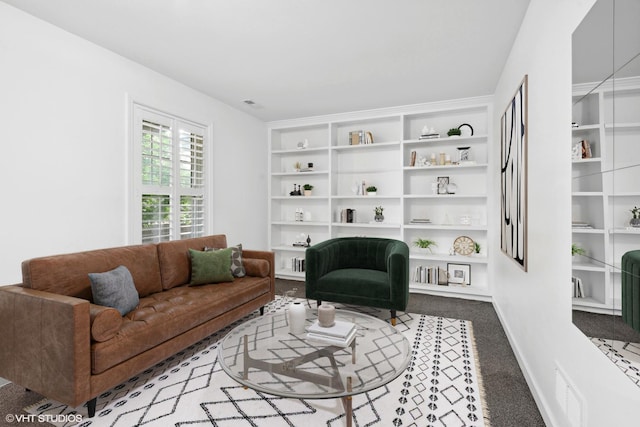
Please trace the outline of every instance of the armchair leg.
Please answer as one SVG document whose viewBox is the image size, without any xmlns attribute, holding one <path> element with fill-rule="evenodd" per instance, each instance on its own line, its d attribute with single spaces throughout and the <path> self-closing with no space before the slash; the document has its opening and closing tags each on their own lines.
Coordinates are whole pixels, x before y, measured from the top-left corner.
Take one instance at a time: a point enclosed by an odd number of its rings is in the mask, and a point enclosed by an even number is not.
<svg viewBox="0 0 640 427">
<path fill-rule="evenodd" d="M 96 409 L 97 397 L 96 397 L 88 401 L 87 402 L 88 416 L 89 418 L 93 418 L 95 414 Z"/>
<path fill-rule="evenodd" d="M 317 301 L 317 307 L 321 307 L 319 306 L 323 303 L 322 302 L 319 298 Z"/>
<path fill-rule="evenodd" d="M 391 314 L 391 322 L 392 326 L 396 327 L 396 310 L 392 310 L 394 309 L 390 310 Z"/>
</svg>

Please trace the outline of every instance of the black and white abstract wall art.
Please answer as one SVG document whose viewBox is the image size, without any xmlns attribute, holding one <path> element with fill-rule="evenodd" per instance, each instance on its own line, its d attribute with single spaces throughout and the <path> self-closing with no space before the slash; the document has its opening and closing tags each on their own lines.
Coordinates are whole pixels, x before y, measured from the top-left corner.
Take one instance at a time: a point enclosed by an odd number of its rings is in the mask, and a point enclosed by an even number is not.
<svg viewBox="0 0 640 427">
<path fill-rule="evenodd" d="M 508 257 L 512 259 L 526 272 L 527 268 L 527 147 L 528 142 L 527 129 L 527 104 L 528 100 L 527 95 L 528 77 L 526 74 L 506 109 L 501 120 L 501 249 Z"/>
</svg>

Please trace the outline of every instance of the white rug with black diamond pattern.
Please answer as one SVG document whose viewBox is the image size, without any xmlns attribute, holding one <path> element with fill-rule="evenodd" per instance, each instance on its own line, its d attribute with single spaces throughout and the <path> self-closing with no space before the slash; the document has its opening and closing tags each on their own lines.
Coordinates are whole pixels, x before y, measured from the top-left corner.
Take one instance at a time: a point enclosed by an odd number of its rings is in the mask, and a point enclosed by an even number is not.
<svg viewBox="0 0 640 427">
<path fill-rule="evenodd" d="M 218 426 L 222 427 L 233 426 L 345 426 L 346 422 L 341 399 L 301 400 L 276 397 L 245 388 L 228 377 L 217 362 L 217 342 L 230 330 L 241 322 L 236 322 L 98 397 L 96 416 L 90 419 L 86 417 L 86 407 L 72 408 L 49 399 L 45 399 L 25 409 L 29 414 L 83 414 L 83 422 L 59 425 L 130 427 L 135 426 Z M 488 414 L 482 403 L 483 392 L 470 321 L 407 313 L 398 316 L 397 326 L 412 343 L 412 359 L 405 373 L 386 386 L 353 397 L 353 426 L 441 426 L 450 427 L 473 426 L 489 426 Z M 352 306 L 338 306 L 386 319 L 390 316 L 388 311 Z M 283 298 L 278 298 L 265 308 L 269 311 L 284 310 Z M 259 316 L 257 312 L 247 317 Z"/>
</svg>

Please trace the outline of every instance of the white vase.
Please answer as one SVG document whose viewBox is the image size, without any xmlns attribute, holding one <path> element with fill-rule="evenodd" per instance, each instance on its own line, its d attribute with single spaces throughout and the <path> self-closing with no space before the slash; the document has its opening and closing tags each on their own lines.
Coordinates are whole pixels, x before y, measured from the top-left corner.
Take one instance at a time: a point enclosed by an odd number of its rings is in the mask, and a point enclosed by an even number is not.
<svg viewBox="0 0 640 427">
<path fill-rule="evenodd" d="M 288 320 L 290 329 L 290 333 L 295 334 L 301 334 L 305 332 L 306 313 L 306 309 L 302 302 L 293 302 L 289 305 L 288 316 Z"/>
</svg>

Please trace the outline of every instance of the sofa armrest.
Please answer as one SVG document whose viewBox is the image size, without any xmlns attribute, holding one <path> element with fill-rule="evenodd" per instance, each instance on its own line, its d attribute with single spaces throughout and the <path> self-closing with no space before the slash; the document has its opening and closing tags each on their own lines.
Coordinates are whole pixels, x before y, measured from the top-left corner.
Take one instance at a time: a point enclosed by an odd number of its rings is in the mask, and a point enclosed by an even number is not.
<svg viewBox="0 0 640 427">
<path fill-rule="evenodd" d="M 90 351 L 90 303 L 86 300 L 12 285 L 0 287 L 0 370 L 0 376 L 34 391 L 72 406 L 76 406 L 90 399 L 90 374 L 91 370 Z"/>
<path fill-rule="evenodd" d="M 243 249 L 242 254 L 243 259 L 259 259 L 267 261 L 269 265 L 269 269 L 268 276 L 270 280 L 270 289 L 271 299 L 275 299 L 275 256 L 274 252 L 268 251 L 251 250 Z M 250 275 L 249 270 L 247 273 Z"/>
</svg>

